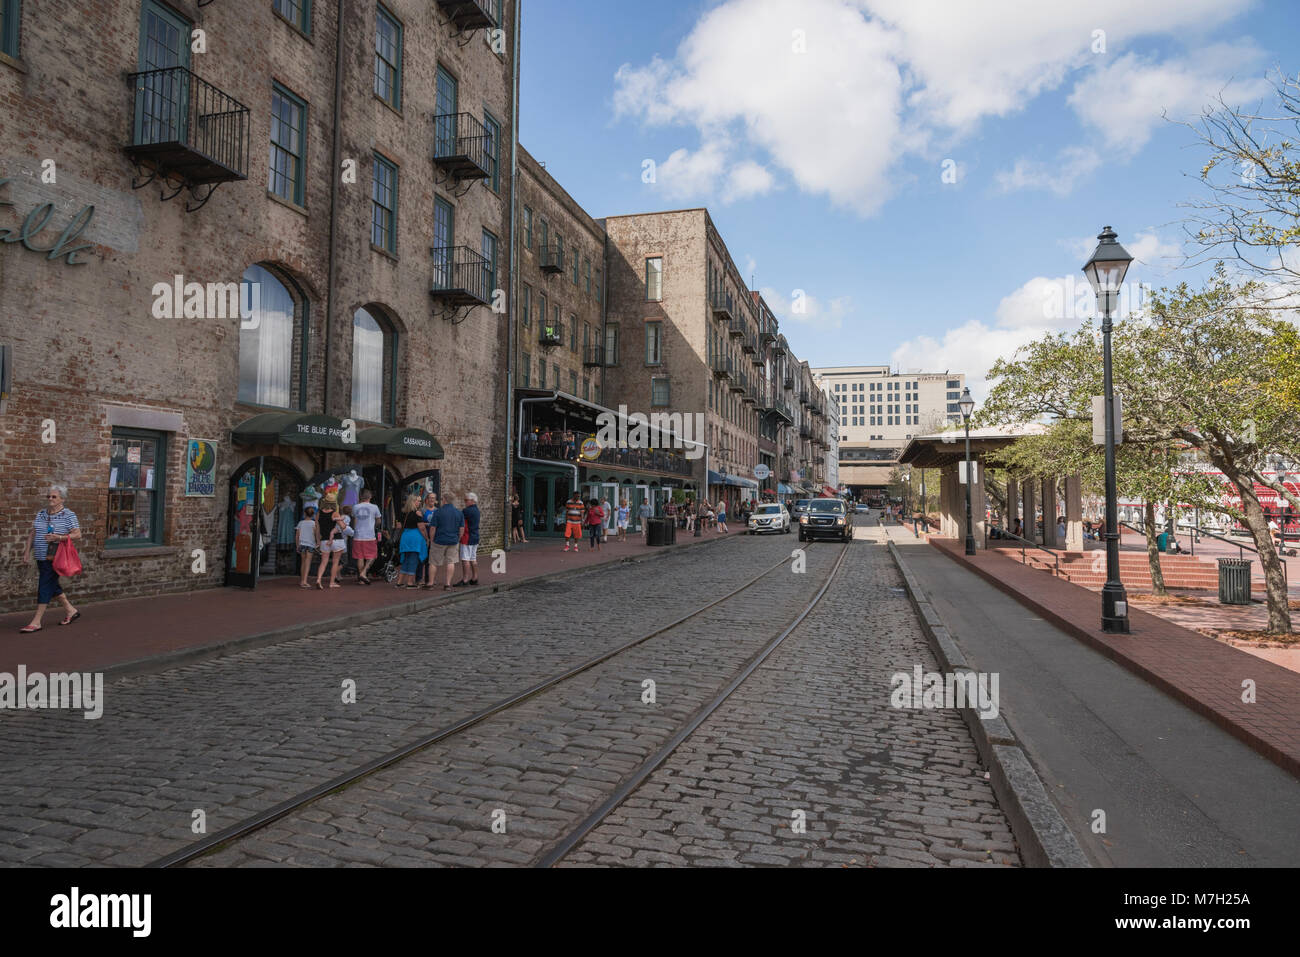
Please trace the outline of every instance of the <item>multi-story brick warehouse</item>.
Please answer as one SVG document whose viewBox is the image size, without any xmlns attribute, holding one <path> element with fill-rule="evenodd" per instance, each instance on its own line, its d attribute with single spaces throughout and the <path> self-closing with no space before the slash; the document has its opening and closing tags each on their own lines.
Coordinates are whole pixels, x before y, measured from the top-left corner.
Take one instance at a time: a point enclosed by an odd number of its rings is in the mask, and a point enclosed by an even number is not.
<svg viewBox="0 0 1300 957">
<path fill-rule="evenodd" d="M 215 0 L 132 0 L 56 6 L 5 3 L 5 45 L 0 59 L 0 259 L 0 342 L 12 355 L 12 383 L 0 417 L 0 486 L 4 491 L 2 602 L 7 609 L 30 604 L 31 572 L 18 558 L 47 484 L 66 483 L 85 536 L 78 599 L 148 594 L 220 584 L 246 584 L 292 569 L 291 529 L 306 490 L 340 478 L 339 501 L 348 502 L 360 477 L 391 512 L 408 486 L 480 494 L 486 545 L 503 540 L 507 318 L 491 309 L 509 287 L 517 61 L 516 3 L 497 0 L 340 0 Z"/>
</svg>

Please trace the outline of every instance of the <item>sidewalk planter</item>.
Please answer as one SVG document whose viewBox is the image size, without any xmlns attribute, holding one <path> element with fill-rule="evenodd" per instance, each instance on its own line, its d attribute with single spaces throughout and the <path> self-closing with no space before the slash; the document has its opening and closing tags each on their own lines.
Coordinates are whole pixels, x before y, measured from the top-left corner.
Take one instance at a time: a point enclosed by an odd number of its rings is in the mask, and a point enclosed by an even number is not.
<svg viewBox="0 0 1300 957">
<path fill-rule="evenodd" d="M 1240 605 L 1248 605 L 1251 601 L 1251 562 L 1244 559 L 1218 558 L 1218 569 L 1219 599 L 1221 604 Z"/>
</svg>

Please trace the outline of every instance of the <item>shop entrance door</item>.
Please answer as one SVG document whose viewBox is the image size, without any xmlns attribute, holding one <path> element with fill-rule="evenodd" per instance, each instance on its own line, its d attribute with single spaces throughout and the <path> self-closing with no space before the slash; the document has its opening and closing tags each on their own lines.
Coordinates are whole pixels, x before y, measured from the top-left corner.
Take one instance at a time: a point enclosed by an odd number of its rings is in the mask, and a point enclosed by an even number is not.
<svg viewBox="0 0 1300 957">
<path fill-rule="evenodd" d="M 228 540 L 225 582 L 227 586 L 254 588 L 258 578 L 261 548 L 260 516 L 264 482 L 263 459 L 259 457 L 247 462 L 233 473 L 230 481 L 228 519 Z"/>
</svg>

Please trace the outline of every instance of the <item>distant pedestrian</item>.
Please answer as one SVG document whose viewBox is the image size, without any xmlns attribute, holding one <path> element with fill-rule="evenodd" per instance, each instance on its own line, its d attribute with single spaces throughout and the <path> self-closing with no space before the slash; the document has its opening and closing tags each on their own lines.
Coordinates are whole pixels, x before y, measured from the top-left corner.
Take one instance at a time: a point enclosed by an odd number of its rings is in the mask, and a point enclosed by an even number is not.
<svg viewBox="0 0 1300 957">
<path fill-rule="evenodd" d="M 354 531 L 351 527 L 352 506 L 344 506 L 333 514 L 333 527 L 330 531 L 329 537 L 322 542 L 322 562 L 317 574 L 316 588 L 322 590 L 322 579 L 326 571 L 326 566 L 330 565 L 329 576 L 331 589 L 341 587 L 338 581 L 343 557 L 346 551 L 348 538 L 354 535 Z"/>
<path fill-rule="evenodd" d="M 598 500 L 593 498 L 588 501 L 588 507 L 585 519 L 588 531 L 589 543 L 589 548 L 600 550 L 603 539 L 603 533 L 604 513 Z"/>
<path fill-rule="evenodd" d="M 434 525 L 434 516 L 439 505 L 439 498 L 436 492 L 429 491 L 424 495 L 421 505 L 421 513 L 426 529 L 426 535 L 430 535 Z M 436 567 L 428 559 L 428 552 L 426 549 L 426 556 L 422 561 L 417 573 L 417 581 L 426 589 L 432 589 L 436 584 Z"/>
<path fill-rule="evenodd" d="M 300 588 L 311 589 L 308 579 L 314 556 L 318 553 L 319 538 L 315 507 L 307 504 L 304 508 L 304 518 L 296 525 L 295 538 L 296 549 L 300 557 L 301 569 Z M 327 560 L 322 557 L 322 564 Z"/>
<path fill-rule="evenodd" d="M 418 494 L 412 494 L 407 497 L 401 522 L 402 531 L 398 546 L 401 569 L 394 587 L 415 589 L 419 587 L 416 580 L 420 564 L 428 556 L 427 525 L 420 509 L 421 501 Z"/>
<path fill-rule="evenodd" d="M 382 517 L 380 509 L 372 503 L 372 493 L 370 489 L 363 489 L 359 496 L 359 504 L 353 508 L 353 517 L 355 524 L 355 535 L 353 545 L 354 558 L 360 563 L 358 578 L 358 584 L 370 585 L 371 581 L 367 574 L 370 565 L 378 557 L 378 534 L 382 524 Z"/>
<path fill-rule="evenodd" d="M 58 550 L 66 542 L 73 542 L 82 538 L 77 516 L 65 506 L 67 488 L 63 485 L 53 485 L 48 490 L 46 507 L 38 511 L 29 531 L 23 554 L 24 563 L 34 560 L 38 570 L 38 602 L 33 619 L 26 627 L 19 629 L 20 633 L 33 633 L 43 629 L 42 620 L 49 603 L 57 597 L 63 606 L 66 614 L 60 625 L 69 625 L 81 617 L 62 590 L 58 574 L 53 567 Z"/>
<path fill-rule="evenodd" d="M 609 530 L 613 522 L 613 513 L 608 495 L 606 495 L 600 502 L 600 507 L 602 511 L 602 541 L 607 542 Z"/>
<path fill-rule="evenodd" d="M 617 531 L 618 541 L 625 544 L 627 540 L 627 533 L 630 517 L 630 509 L 628 499 L 623 499 L 617 511 Z"/>
<path fill-rule="evenodd" d="M 479 584 L 477 577 L 477 550 L 480 540 L 480 525 L 481 517 L 476 493 L 470 492 L 465 495 L 466 506 L 463 511 L 464 529 L 461 536 L 459 551 L 461 567 L 461 580 L 456 587 L 475 586 Z"/>
<path fill-rule="evenodd" d="M 583 525 L 586 509 L 579 492 L 575 490 L 569 498 L 564 507 L 564 517 L 565 525 L 564 532 L 565 546 L 564 551 L 568 551 L 570 547 L 570 539 L 572 538 L 573 550 L 578 551 L 583 535 Z"/>
<path fill-rule="evenodd" d="M 430 530 L 432 539 L 429 557 L 431 572 L 430 588 L 433 584 L 433 577 L 438 567 L 444 567 L 443 591 L 450 591 L 452 587 L 451 580 L 458 559 L 462 528 L 465 521 L 463 513 L 455 506 L 451 495 L 447 495 L 442 504 L 435 512 Z"/>
<path fill-rule="evenodd" d="M 638 517 L 639 517 L 644 540 L 648 543 L 648 521 L 653 515 L 653 507 L 648 499 L 644 499 L 638 508 Z"/>
<path fill-rule="evenodd" d="M 1056 533 L 1058 544 L 1059 544 L 1065 540 L 1067 536 L 1067 528 L 1064 519 L 1058 517 L 1058 520 L 1056 528 Z"/>
<path fill-rule="evenodd" d="M 527 543 L 526 535 L 524 510 L 517 494 L 511 500 L 511 519 L 512 525 L 511 538 L 512 542 Z"/>
<path fill-rule="evenodd" d="M 727 524 L 727 504 L 724 498 L 719 501 L 717 508 L 717 531 L 720 533 L 730 533 Z"/>
</svg>

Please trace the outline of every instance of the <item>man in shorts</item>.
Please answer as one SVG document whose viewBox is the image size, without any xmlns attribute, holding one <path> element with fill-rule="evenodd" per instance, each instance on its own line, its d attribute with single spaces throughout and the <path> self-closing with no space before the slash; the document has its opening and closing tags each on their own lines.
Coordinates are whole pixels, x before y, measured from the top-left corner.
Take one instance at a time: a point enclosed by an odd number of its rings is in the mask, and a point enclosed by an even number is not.
<svg viewBox="0 0 1300 957">
<path fill-rule="evenodd" d="M 381 511 L 372 502 L 372 490 L 363 488 L 359 496 L 360 501 L 353 511 L 353 517 L 355 533 L 353 544 L 354 558 L 360 563 L 358 583 L 368 585 L 372 583 L 367 574 L 370 565 L 378 557 L 377 542 L 377 534 L 381 519 Z"/>
<path fill-rule="evenodd" d="M 429 559 L 431 570 L 431 582 L 436 568 L 441 566 L 445 569 L 443 587 L 443 591 L 450 591 L 452 587 L 451 581 L 459 555 L 461 529 L 464 523 L 464 517 L 460 509 L 455 507 L 452 494 L 448 494 L 444 499 L 442 505 L 434 511 L 430 528 L 432 541 L 430 547 Z"/>
<path fill-rule="evenodd" d="M 481 517 L 476 493 L 470 492 L 465 495 L 466 505 L 463 511 L 465 531 L 462 535 L 459 550 L 461 569 L 461 579 L 454 587 L 478 586 L 477 571 L 477 550 L 480 539 L 480 525 Z"/>
<path fill-rule="evenodd" d="M 575 490 L 566 503 L 564 510 L 565 524 L 565 552 L 569 550 L 571 537 L 574 551 L 578 550 L 583 537 L 583 525 L 586 509 L 579 492 Z"/>
</svg>

